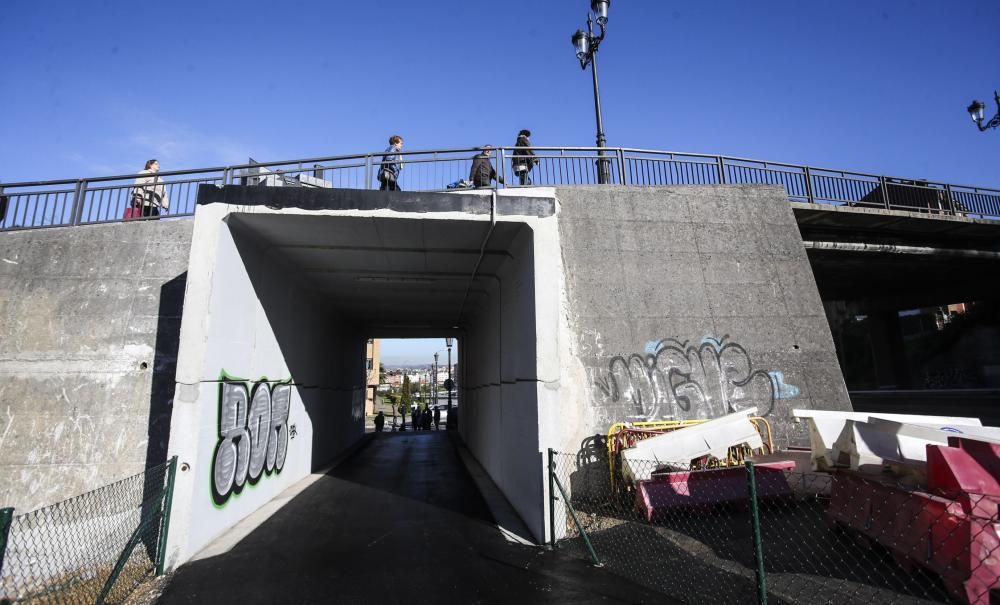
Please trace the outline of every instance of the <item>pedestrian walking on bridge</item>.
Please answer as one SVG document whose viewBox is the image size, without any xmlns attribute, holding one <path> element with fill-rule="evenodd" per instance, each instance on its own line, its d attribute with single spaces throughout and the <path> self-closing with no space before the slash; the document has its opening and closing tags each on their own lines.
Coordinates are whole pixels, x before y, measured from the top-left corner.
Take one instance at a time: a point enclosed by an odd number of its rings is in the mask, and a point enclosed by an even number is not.
<svg viewBox="0 0 1000 605">
<path fill-rule="evenodd" d="M 498 176 L 490 160 L 490 156 L 492 149 L 492 145 L 484 145 L 481 149 L 480 153 L 474 156 L 473 159 L 469 180 L 472 181 L 474 187 L 487 187 L 491 186 L 491 181 L 495 180 L 502 185 L 505 182 L 502 176 Z"/>
</svg>

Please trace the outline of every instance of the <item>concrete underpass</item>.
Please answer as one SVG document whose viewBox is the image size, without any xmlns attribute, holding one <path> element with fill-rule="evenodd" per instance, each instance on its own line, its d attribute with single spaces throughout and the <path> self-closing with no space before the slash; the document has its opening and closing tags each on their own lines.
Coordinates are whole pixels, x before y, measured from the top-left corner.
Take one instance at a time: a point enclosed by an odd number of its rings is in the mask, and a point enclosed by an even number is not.
<svg viewBox="0 0 1000 605">
<path fill-rule="evenodd" d="M 200 206 L 196 220 L 178 359 L 177 387 L 170 449 L 182 458 L 171 543 L 178 562 L 186 560 L 223 529 L 242 518 L 296 481 L 354 445 L 363 434 L 364 347 L 369 337 L 450 336 L 460 338 L 461 436 L 528 525 L 528 539 L 545 540 L 543 477 L 537 390 L 543 387 L 537 342 L 556 342 L 558 279 L 546 280 L 537 293 L 536 247 L 549 246 L 548 259 L 556 247 L 552 199 L 445 196 L 452 210 L 414 199 L 408 216 L 384 209 L 337 216 L 329 212 L 212 204 Z M 545 321 L 538 338 L 539 308 Z M 434 219 L 417 212 L 435 209 Z M 206 478 L 211 487 L 210 499 L 204 492 Z"/>
<path fill-rule="evenodd" d="M 510 546 L 469 493 L 464 465 L 447 464 L 455 438 L 481 472 L 526 539 L 539 545 L 551 539 L 546 456 L 549 448 L 573 457 L 584 467 L 575 482 L 607 477 L 606 433 L 613 422 L 713 418 L 752 407 L 772 425 L 777 446 L 808 444 L 806 430 L 791 418 L 791 409 L 851 409 L 817 285 L 787 194 L 777 186 L 726 186 L 534 188 L 500 192 L 426 193 L 236 186 L 202 187 L 195 219 L 68 229 L 4 234 L 27 294 L 22 305 L 52 306 L 85 327 L 70 370 L 62 370 L 66 337 L 37 339 L 33 315 L 10 330 L 18 355 L 8 390 L 87 409 L 99 431 L 72 433 L 74 447 L 41 458 L 11 447 L 8 498 L 27 507 L 66 497 L 177 455 L 179 461 L 167 550 L 167 568 L 208 578 L 213 570 L 258 557 L 281 569 L 283 552 L 327 560 L 329 566 L 358 569 L 343 553 L 377 541 L 383 505 L 364 498 L 380 495 L 410 515 L 428 519 L 427 534 L 401 534 L 416 550 L 436 548 L 434 535 L 459 560 L 464 547 L 508 554 L 517 565 L 535 566 L 537 548 Z M 368 338 L 450 337 L 460 340 L 458 430 L 445 434 L 385 434 L 350 457 L 364 437 L 365 349 Z M 11 443 L 29 443 L 43 422 L 58 433 L 64 419 L 24 408 L 10 425 Z M 38 248 L 81 259 L 55 268 L 37 262 Z M 440 493 L 441 484 L 458 491 L 429 510 L 421 494 Z M 478 574 L 501 573 L 482 555 Z M 262 515 L 258 534 L 238 529 Z M 313 482 L 296 499 L 288 496 L 305 482 Z M 312 535 L 318 524 L 332 535 Z M 421 467 L 403 477 L 399 468 Z M 321 473 L 340 458 L 332 474 Z"/>
<path fill-rule="evenodd" d="M 279 497 L 284 507 L 268 506 L 217 540 L 174 574 L 159 602 L 163 604 L 197 602 L 301 603 L 306 602 L 385 603 L 610 603 L 671 602 L 664 597 L 562 553 L 511 542 L 499 533 L 494 513 L 503 518 L 505 505 L 497 491 L 478 487 L 488 480 L 482 472 L 475 482 L 459 458 L 459 446 L 449 433 L 437 431 L 371 434 L 362 448 L 325 474 L 308 478 Z"/>
</svg>

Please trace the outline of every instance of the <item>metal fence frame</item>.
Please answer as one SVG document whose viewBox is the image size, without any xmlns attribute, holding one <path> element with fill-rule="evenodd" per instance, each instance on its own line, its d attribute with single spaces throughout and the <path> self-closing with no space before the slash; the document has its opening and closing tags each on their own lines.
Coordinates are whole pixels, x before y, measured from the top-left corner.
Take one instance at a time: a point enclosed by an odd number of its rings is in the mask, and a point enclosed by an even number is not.
<svg viewBox="0 0 1000 605">
<path fill-rule="evenodd" d="M 61 502 L 16 516 L 13 508 L 0 508 L 0 595 L 0 602 L 24 600 L 31 602 L 84 602 L 104 603 L 115 594 L 120 596 L 129 594 L 147 573 L 163 574 L 177 462 L 176 455 L 164 463 L 137 474 Z M 146 565 L 135 565 L 137 548 Z M 118 581 L 127 576 L 130 584 L 126 585 Z"/>
<path fill-rule="evenodd" d="M 962 185 L 736 157 L 628 148 L 568 147 L 532 147 L 537 162 L 531 173 L 534 186 L 597 185 L 597 162 L 606 162 L 611 184 L 638 186 L 686 185 L 767 184 L 783 187 L 792 201 L 1000 220 L 1000 189 Z M 171 203 L 166 217 L 186 217 L 194 214 L 198 186 L 240 184 L 292 186 L 325 186 L 356 189 L 378 189 L 376 176 L 384 151 L 355 154 L 159 172 Z M 123 221 L 135 179 L 139 174 L 0 184 L 0 231 L 92 224 Z M 400 180 L 404 191 L 441 191 L 467 177 L 477 147 L 400 152 L 404 165 Z M 521 151 L 513 147 L 496 147 L 494 159 L 499 178 L 514 177 L 509 163 Z M 515 188 L 521 186 L 507 182 L 506 187 Z"/>
<path fill-rule="evenodd" d="M 631 461 L 638 480 L 631 495 L 612 490 L 601 450 L 582 450 L 575 454 L 548 450 L 550 547 L 608 569 L 611 573 L 685 603 L 864 603 L 986 603 L 1000 588 L 1000 540 L 995 520 L 1000 498 L 977 492 L 962 492 L 953 499 L 926 491 L 914 476 L 900 482 L 875 474 L 803 472 L 791 460 L 709 469 L 691 462 Z"/>
</svg>

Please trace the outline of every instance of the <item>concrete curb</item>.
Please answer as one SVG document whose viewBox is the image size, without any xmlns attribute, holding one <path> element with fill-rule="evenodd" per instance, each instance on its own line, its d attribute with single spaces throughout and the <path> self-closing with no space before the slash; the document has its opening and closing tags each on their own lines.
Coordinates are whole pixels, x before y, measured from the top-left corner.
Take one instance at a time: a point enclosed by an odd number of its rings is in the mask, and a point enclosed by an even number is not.
<svg viewBox="0 0 1000 605">
<path fill-rule="evenodd" d="M 522 519 L 483 468 L 466 447 L 457 434 L 452 433 L 450 437 L 463 464 L 479 490 L 502 536 L 509 542 L 530 546 L 540 546 L 532 540 L 532 535 Z"/>
</svg>

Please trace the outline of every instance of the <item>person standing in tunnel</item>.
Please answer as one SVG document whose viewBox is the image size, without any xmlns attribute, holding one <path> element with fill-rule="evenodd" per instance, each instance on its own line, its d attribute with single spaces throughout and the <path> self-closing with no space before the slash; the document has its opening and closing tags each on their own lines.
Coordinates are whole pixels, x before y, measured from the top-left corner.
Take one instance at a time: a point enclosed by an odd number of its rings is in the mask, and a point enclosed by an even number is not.
<svg viewBox="0 0 1000 605">
<path fill-rule="evenodd" d="M 411 420 L 412 430 L 419 430 L 421 427 L 420 419 L 419 408 L 416 404 L 414 404 L 411 411 Z"/>
<path fill-rule="evenodd" d="M 421 418 L 422 428 L 425 430 L 431 430 L 431 413 L 429 409 L 425 407 L 422 412 Z"/>
<path fill-rule="evenodd" d="M 436 430 L 440 430 L 440 422 L 441 412 L 440 407 L 435 407 L 433 415 L 434 429 Z"/>
<path fill-rule="evenodd" d="M 383 432 L 385 421 L 385 417 L 383 412 L 379 411 L 374 420 L 374 426 L 376 432 Z"/>
<path fill-rule="evenodd" d="M 404 403 L 400 402 L 398 407 L 398 411 L 401 417 L 401 426 L 400 431 L 406 431 L 406 408 Z"/>
</svg>

